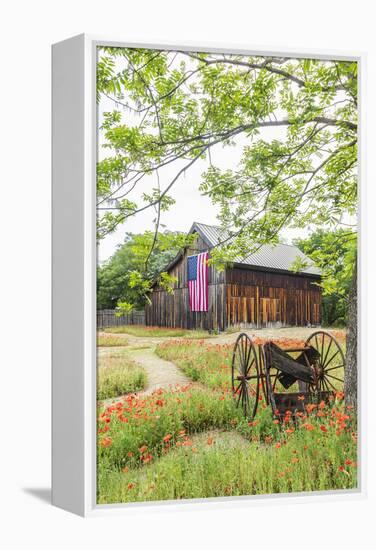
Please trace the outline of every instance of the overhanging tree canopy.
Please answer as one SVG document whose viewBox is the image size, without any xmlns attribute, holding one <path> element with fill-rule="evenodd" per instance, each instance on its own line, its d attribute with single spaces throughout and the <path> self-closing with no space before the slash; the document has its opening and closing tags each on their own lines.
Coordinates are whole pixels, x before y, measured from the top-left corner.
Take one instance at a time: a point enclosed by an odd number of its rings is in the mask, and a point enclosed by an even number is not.
<svg viewBox="0 0 376 550">
<path fill-rule="evenodd" d="M 226 261 L 255 245 L 277 241 L 280 230 L 287 227 L 303 228 L 308 226 L 334 228 L 350 222 L 356 213 L 357 193 L 357 62 L 352 62 L 170 51 L 118 48 L 105 48 L 100 51 L 98 66 L 98 96 L 113 106 L 104 114 L 101 130 L 110 155 L 98 163 L 98 205 L 99 213 L 98 234 L 101 238 L 132 216 L 149 208 L 155 208 L 155 235 L 158 231 L 161 212 L 174 204 L 169 192 L 186 170 L 203 158 L 207 164 L 202 175 L 201 190 L 219 207 L 221 223 L 233 236 L 212 252 L 213 261 Z M 234 147 L 239 154 L 237 165 L 223 170 L 213 162 L 211 154 L 216 147 Z M 157 182 L 151 191 L 140 194 L 140 187 L 153 175 Z M 166 166 L 175 167 L 174 175 L 167 181 L 158 177 Z"/>
</svg>

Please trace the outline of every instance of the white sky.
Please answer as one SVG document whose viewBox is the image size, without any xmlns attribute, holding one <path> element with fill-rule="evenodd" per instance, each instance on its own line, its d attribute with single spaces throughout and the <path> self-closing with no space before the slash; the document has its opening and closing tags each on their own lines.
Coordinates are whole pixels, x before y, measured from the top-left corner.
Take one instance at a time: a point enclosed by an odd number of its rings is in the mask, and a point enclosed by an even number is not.
<svg viewBox="0 0 376 550">
<path fill-rule="evenodd" d="M 199 187 L 201 180 L 201 174 L 209 167 L 209 160 L 199 160 L 184 173 L 174 185 L 168 195 L 175 199 L 175 204 L 171 206 L 169 212 L 161 212 L 161 229 L 187 232 L 194 221 L 210 224 L 218 225 L 217 215 L 218 208 L 212 204 L 210 199 L 200 194 Z M 117 246 L 122 243 L 126 232 L 140 233 L 154 229 L 153 220 L 156 212 L 150 208 L 127 219 L 125 223 L 119 226 L 115 232 L 102 239 L 98 246 L 98 262 L 103 263 L 114 253 Z M 236 147 L 223 147 L 220 143 L 211 149 L 211 156 L 212 164 L 223 169 L 236 169 L 245 143 L 250 144 L 249 140 L 237 136 Z M 121 106 L 102 96 L 98 109 L 98 122 L 100 127 L 104 112 L 117 109 L 123 113 L 122 122 L 131 125 L 137 124 L 138 120 Z M 128 198 L 139 204 L 142 193 L 150 193 L 152 188 L 157 186 L 156 174 L 146 177 L 138 184 L 134 192 Z M 162 190 L 187 162 L 179 160 L 159 170 L 160 185 Z M 266 140 L 279 139 L 283 138 L 285 128 L 262 128 L 258 137 Z M 290 229 L 281 231 L 280 236 L 289 244 L 293 238 L 306 236 L 310 233 L 308 229 Z M 111 150 L 102 147 L 104 139 L 99 130 L 98 147 L 98 156 L 99 160 L 111 155 Z M 350 219 L 345 221 L 349 223 L 354 223 Z"/>
</svg>

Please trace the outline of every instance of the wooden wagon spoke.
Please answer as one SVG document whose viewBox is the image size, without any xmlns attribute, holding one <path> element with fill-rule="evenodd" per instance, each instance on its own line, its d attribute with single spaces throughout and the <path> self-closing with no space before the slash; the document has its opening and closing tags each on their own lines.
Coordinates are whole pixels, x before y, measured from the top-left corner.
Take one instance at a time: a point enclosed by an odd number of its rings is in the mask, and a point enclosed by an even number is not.
<svg viewBox="0 0 376 550">
<path fill-rule="evenodd" d="M 247 376 L 248 374 L 248 373 L 251 369 L 251 368 L 255 363 L 255 358 L 253 358 L 252 361 L 249 366 L 245 373 Z"/>
<path fill-rule="evenodd" d="M 337 391 L 337 387 L 336 389 L 335 386 L 329 381 L 331 380 L 326 380 L 327 384 L 328 384 L 332 387 L 334 391 Z"/>
<path fill-rule="evenodd" d="M 346 366 L 343 364 L 339 364 L 341 365 L 338 365 L 334 367 L 328 368 L 330 369 L 325 369 L 325 371 L 326 373 L 331 371 L 334 370 L 341 368 L 343 368 Z"/>
<path fill-rule="evenodd" d="M 339 378 L 332 375 L 326 374 L 326 376 L 338 381 L 342 383 L 344 382 L 344 380 Z"/>
<path fill-rule="evenodd" d="M 339 348 L 335 353 L 330 359 L 326 365 L 326 368 L 338 354 L 340 352 Z"/>
<path fill-rule="evenodd" d="M 238 407 L 241 397 L 242 399 L 243 390 L 242 388 L 241 391 L 240 390 L 239 395 L 237 401 L 237 405 Z M 242 384 L 241 385 L 242 387 Z"/>
<path fill-rule="evenodd" d="M 322 336 L 321 354 L 320 355 L 321 359 L 323 356 L 324 348 L 325 334 L 324 332 L 322 335 Z M 323 366 L 323 363 L 321 363 L 321 366 Z"/>
<path fill-rule="evenodd" d="M 328 356 L 331 346 L 333 342 L 333 341 L 331 338 L 330 341 L 328 348 L 327 348 L 325 356 L 323 360 L 323 366 L 324 368 L 326 364 L 326 360 Z"/>
<path fill-rule="evenodd" d="M 245 363 L 246 368 L 249 363 L 250 357 L 252 352 L 252 348 L 253 349 L 251 345 L 248 346 L 248 339 L 247 342 L 248 350 Z"/>
<path fill-rule="evenodd" d="M 319 349 L 318 340 L 317 339 L 317 335 L 315 335 L 316 348 L 317 352 Z"/>
<path fill-rule="evenodd" d="M 324 386 L 326 390 L 330 392 L 330 389 L 325 379 L 322 380 L 323 384 L 323 388 Z"/>
</svg>

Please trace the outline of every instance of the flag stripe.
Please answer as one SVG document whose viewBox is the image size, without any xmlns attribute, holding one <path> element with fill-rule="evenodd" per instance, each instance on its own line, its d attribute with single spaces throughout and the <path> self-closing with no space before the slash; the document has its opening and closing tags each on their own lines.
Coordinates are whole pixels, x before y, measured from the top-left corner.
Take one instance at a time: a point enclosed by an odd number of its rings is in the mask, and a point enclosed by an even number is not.
<svg viewBox="0 0 376 550">
<path fill-rule="evenodd" d="M 208 311 L 208 267 L 207 263 L 208 259 L 208 252 L 198 254 L 197 256 L 189 256 L 187 262 L 189 301 L 189 306 L 191 311 Z"/>
</svg>

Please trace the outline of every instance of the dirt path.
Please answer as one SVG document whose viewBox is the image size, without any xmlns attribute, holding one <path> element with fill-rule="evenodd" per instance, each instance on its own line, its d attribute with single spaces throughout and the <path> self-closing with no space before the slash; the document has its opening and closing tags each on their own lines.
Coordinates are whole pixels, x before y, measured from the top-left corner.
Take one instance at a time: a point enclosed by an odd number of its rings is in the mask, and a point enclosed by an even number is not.
<svg viewBox="0 0 376 550">
<path fill-rule="evenodd" d="M 151 393 L 159 388 L 164 388 L 177 385 L 185 385 L 191 382 L 176 365 L 157 356 L 152 348 L 146 349 L 129 350 L 129 356 L 145 369 L 147 377 L 147 386 L 141 393 Z"/>
</svg>

